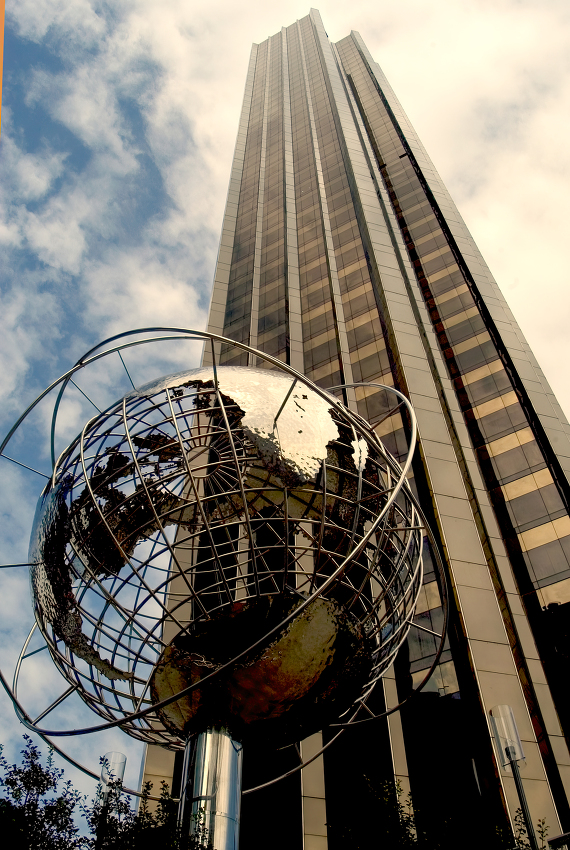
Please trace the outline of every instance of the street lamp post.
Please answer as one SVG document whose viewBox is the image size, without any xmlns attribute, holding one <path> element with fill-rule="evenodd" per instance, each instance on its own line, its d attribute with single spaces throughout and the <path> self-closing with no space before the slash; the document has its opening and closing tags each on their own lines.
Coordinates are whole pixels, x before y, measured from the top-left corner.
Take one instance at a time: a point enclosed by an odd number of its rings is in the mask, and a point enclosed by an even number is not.
<svg viewBox="0 0 570 850">
<path fill-rule="evenodd" d="M 111 803 L 109 798 L 110 786 L 114 783 L 123 781 L 126 764 L 126 756 L 120 752 L 112 751 L 104 755 L 102 764 L 98 794 L 102 804 L 101 809 L 101 814 L 97 830 L 96 845 L 96 850 L 103 848 L 107 830 L 107 821 Z"/>
<path fill-rule="evenodd" d="M 497 705 L 491 709 L 490 715 L 500 764 L 504 767 L 510 766 L 513 775 L 523 817 L 531 850 L 539 850 L 519 768 L 519 762 L 524 760 L 525 756 L 512 708 L 507 705 Z"/>
</svg>

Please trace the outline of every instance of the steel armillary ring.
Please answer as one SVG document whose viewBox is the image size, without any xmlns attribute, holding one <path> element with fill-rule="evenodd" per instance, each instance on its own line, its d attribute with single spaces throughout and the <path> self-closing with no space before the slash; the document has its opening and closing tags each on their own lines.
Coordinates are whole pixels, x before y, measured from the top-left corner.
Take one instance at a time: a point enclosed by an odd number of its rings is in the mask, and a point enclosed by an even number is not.
<svg viewBox="0 0 570 850">
<path fill-rule="evenodd" d="M 265 683 L 283 687 L 283 661 L 265 652 L 301 619 L 322 610 L 335 624 L 341 620 L 368 660 L 359 667 L 353 659 L 327 687 L 342 710 L 327 714 L 319 691 L 296 681 L 294 696 L 282 696 L 300 738 L 314 730 L 317 717 L 340 730 L 396 711 L 399 704 L 377 716 L 368 705 L 370 695 L 413 627 L 429 631 L 413 620 L 423 577 L 422 550 L 429 540 L 444 610 L 444 626 L 432 665 L 413 694 L 424 688 L 444 649 L 447 600 L 444 574 L 437 546 L 407 481 L 416 441 L 416 419 L 407 398 L 393 388 L 378 384 L 352 384 L 325 390 L 274 357 L 214 334 L 175 328 L 147 328 L 116 335 L 92 349 L 27 407 L 0 446 L 0 455 L 31 468 L 5 454 L 9 443 L 28 416 L 51 392 L 55 398 L 51 419 L 52 468 L 38 505 L 27 565 L 30 570 L 35 622 L 16 664 L 12 687 L 1 677 L 21 721 L 53 746 L 52 738 L 102 731 L 117 726 L 139 740 L 180 750 L 211 693 L 229 690 L 248 706 L 235 721 L 257 730 L 255 711 L 267 717 L 254 686 L 244 690 L 244 668 L 250 677 L 256 658 Z M 92 417 L 59 457 L 56 451 L 58 420 L 65 394 L 72 386 L 88 398 L 78 384 L 79 374 L 103 359 L 118 355 L 130 379 L 123 357 L 125 349 L 168 340 L 205 341 L 204 366 L 159 379 L 133 390 Z M 401 466 L 390 454 L 371 427 L 333 394 L 345 395 L 349 387 L 376 387 L 397 398 L 386 417 L 403 408 L 409 429 L 408 455 Z M 34 720 L 18 699 L 18 679 L 37 629 L 67 688 Z M 103 721 L 85 728 L 48 729 L 40 721 L 75 692 Z M 231 619 L 242 611 L 266 624 L 248 639 L 230 640 L 210 651 L 214 634 L 232 633 Z M 96 775 L 54 748 L 90 775 Z"/>
</svg>

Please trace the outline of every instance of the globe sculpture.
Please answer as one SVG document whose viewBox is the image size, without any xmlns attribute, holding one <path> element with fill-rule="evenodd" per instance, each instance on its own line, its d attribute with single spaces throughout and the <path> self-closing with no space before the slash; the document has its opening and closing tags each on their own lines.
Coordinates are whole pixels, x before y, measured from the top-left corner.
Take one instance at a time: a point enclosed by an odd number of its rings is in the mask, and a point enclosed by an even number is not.
<svg viewBox="0 0 570 850">
<path fill-rule="evenodd" d="M 90 420 L 57 460 L 37 506 L 29 552 L 32 595 L 36 622 L 59 672 L 103 722 L 97 729 L 119 724 L 131 736 L 174 749 L 186 748 L 185 775 L 194 788 L 185 813 L 207 803 L 209 839 L 220 850 L 237 846 L 242 748 L 255 739 L 273 747 L 289 745 L 332 723 L 347 724 L 356 716 L 407 636 L 422 583 L 423 523 L 403 471 L 368 424 L 335 397 L 266 355 L 268 369 L 216 365 L 184 371 L 135 389 Z"/>
</svg>

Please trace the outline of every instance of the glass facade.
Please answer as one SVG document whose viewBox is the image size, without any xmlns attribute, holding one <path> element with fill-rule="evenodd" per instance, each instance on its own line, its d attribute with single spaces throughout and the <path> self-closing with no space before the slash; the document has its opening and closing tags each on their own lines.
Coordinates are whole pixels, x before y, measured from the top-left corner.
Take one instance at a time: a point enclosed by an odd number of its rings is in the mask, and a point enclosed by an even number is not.
<svg viewBox="0 0 570 850">
<path fill-rule="evenodd" d="M 553 833 L 570 827 L 570 760 L 565 736 L 570 734 L 567 686 L 570 597 L 570 428 L 458 212 L 378 65 L 356 32 L 333 45 L 316 10 L 252 49 L 212 299 L 209 329 L 283 359 L 325 388 L 364 382 L 396 386 L 410 398 L 418 416 L 420 445 L 413 465 L 412 482 L 439 537 L 452 591 L 451 629 L 444 653 L 429 686 L 400 713 L 349 731 L 321 758 L 283 783 L 244 800 L 243 844 L 249 848 L 266 846 L 322 850 L 356 843 L 377 829 L 379 788 L 394 776 L 411 792 L 420 826 L 441 831 L 463 829 L 468 821 L 480 846 L 492 846 L 492 836 L 519 808 L 511 775 L 495 762 L 488 711 L 497 703 L 513 706 L 529 763 L 524 780 L 534 820 L 545 816 Z M 358 386 L 341 391 L 345 402 L 367 419 L 397 457 L 406 452 L 407 424 L 382 389 Z M 436 652 L 436 638 L 415 629 L 376 699 L 392 706 L 422 679 Z M 426 545 L 426 576 L 415 622 L 437 633 L 442 625 L 441 601 Z M 245 758 L 246 785 L 266 781 L 266 753 Z M 248 356 L 229 349 L 220 351 L 224 363 L 246 365 Z M 369 801 L 347 827 L 348 798 Z M 319 747 L 322 735 L 299 744 L 304 757 Z M 147 776 L 167 775 L 172 766 L 154 772 L 149 749 Z M 275 755 L 288 770 L 288 754 Z"/>
</svg>

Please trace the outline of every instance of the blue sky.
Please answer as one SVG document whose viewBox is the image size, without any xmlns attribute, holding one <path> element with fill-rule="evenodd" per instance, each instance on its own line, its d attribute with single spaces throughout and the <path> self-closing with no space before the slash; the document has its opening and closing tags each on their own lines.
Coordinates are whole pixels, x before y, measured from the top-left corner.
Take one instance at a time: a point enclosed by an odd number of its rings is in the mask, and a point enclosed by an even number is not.
<svg viewBox="0 0 570 850">
<path fill-rule="evenodd" d="M 0 343 L 0 424 L 4 432 L 32 397 L 98 340 L 125 329 L 158 324 L 204 327 L 250 45 L 308 13 L 309 6 L 297 2 L 232 4 L 224 0 L 124 0 L 118 3 L 87 0 L 7 0 L 2 137 L 0 141 L 0 256 L 2 305 Z M 336 40 L 357 28 L 385 71 L 438 167 L 567 412 L 570 408 L 570 386 L 567 378 L 569 309 L 567 254 L 570 186 L 570 148 L 567 143 L 570 106 L 570 7 L 566 0 L 442 0 L 428 5 L 424 0 L 355 0 L 349 6 L 329 0 L 319 5 L 329 36 Z M 31 517 L 42 479 L 1 461 L 4 486 L 0 504 L 4 531 L 0 545 L 2 564 L 25 558 Z M 14 570 L 0 572 L 1 662 L 9 666 L 30 624 L 27 577 Z M 116 732 L 69 743 L 71 749 L 94 767 L 105 750 L 121 749 L 129 754 L 128 782 L 138 779 L 140 747 Z M 146 353 L 131 354 L 130 363 L 136 382 L 192 364 L 197 352 L 180 347 L 161 350 L 151 363 Z M 44 654 L 36 655 L 25 673 L 24 689 L 30 702 L 42 707 L 59 686 Z M 46 414 L 39 411 L 14 452 L 47 470 Z M 125 375 L 116 367 L 94 371 L 88 388 L 100 403 L 126 391 Z M 71 439 L 89 414 L 89 404 L 77 394 L 63 409 L 61 440 Z M 0 738 L 15 758 L 21 728 L 0 696 Z M 52 716 L 64 723 L 90 714 L 75 703 Z"/>
</svg>

